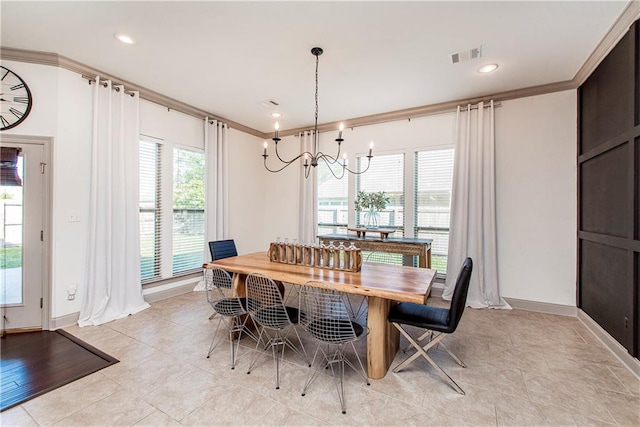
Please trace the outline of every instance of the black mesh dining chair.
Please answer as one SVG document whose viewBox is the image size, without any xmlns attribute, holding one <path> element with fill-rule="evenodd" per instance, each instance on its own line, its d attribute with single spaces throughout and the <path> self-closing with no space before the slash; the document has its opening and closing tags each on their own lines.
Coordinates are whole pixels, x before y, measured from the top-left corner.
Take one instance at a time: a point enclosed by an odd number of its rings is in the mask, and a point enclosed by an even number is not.
<svg viewBox="0 0 640 427">
<path fill-rule="evenodd" d="M 234 369 L 236 364 L 239 345 L 243 332 L 257 341 L 257 339 L 250 329 L 246 325 L 248 314 L 246 309 L 247 303 L 246 299 L 233 295 L 232 280 L 228 272 L 218 267 L 213 267 L 205 269 L 205 284 L 207 295 L 207 299 L 214 310 L 214 317 L 220 317 L 207 356 L 208 359 L 215 348 L 222 338 L 218 336 L 218 331 L 223 323 L 225 323 L 231 349 L 231 369 Z"/>
<path fill-rule="evenodd" d="M 392 307 L 388 316 L 388 321 L 392 323 L 417 351 L 394 368 L 392 372 L 398 372 L 420 356 L 424 357 L 433 367 L 445 377 L 455 390 L 464 395 L 464 391 L 458 385 L 426 352 L 436 345 L 443 347 L 450 356 L 462 367 L 467 367 L 464 363 L 448 349 L 441 339 L 454 332 L 457 328 L 465 307 L 473 265 L 472 258 L 466 258 L 457 278 L 451 303 L 449 308 L 444 308 L 406 302 L 402 302 Z M 427 330 L 419 338 L 415 339 L 401 325 L 408 325 Z M 419 344 L 428 338 L 427 345 Z"/>
<path fill-rule="evenodd" d="M 349 313 L 343 299 L 344 295 L 328 284 L 310 281 L 301 287 L 299 296 L 300 304 L 300 310 L 306 314 L 300 318 L 300 325 L 319 342 L 312 361 L 312 366 L 321 354 L 321 358 L 318 369 L 311 368 L 302 392 L 303 397 L 311 385 L 324 369 L 330 369 L 336 381 L 338 395 L 341 405 L 342 413 L 346 415 L 346 402 L 344 390 L 344 382 L 345 364 L 362 376 L 368 386 L 370 383 L 360 358 L 355 347 L 354 342 L 366 335 L 367 329 L 362 325 L 351 320 Z M 349 344 L 360 366 L 360 372 L 347 357 L 345 350 Z"/>
<path fill-rule="evenodd" d="M 235 243 L 233 239 L 225 239 L 227 240 L 210 241 L 209 245 L 212 261 L 226 258 L 238 255 Z"/>
<path fill-rule="evenodd" d="M 226 240 L 209 241 L 209 247 L 211 255 L 212 261 L 232 257 L 238 255 L 234 239 L 224 239 Z M 211 320 L 217 316 L 215 312 L 209 316 L 209 320 Z"/>
<path fill-rule="evenodd" d="M 277 284 L 270 278 L 264 275 L 256 273 L 252 273 L 247 276 L 245 281 L 246 287 L 247 309 L 252 319 L 260 328 L 256 349 L 257 351 L 261 343 L 266 343 L 263 350 L 256 355 L 247 372 L 249 374 L 267 349 L 271 348 L 276 370 L 276 390 L 280 385 L 280 368 L 286 347 L 305 358 L 308 364 L 308 358 L 303 344 L 296 328 L 300 318 L 304 316 L 297 308 L 284 305 L 281 292 Z M 292 330 L 295 334 L 299 342 L 301 351 L 297 349 L 288 337 Z"/>
</svg>

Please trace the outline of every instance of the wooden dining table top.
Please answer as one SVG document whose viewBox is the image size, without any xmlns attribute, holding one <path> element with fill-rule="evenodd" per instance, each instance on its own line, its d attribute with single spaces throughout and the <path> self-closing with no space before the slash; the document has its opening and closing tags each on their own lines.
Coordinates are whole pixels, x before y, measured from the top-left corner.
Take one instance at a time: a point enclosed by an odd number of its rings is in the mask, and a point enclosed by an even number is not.
<svg viewBox="0 0 640 427">
<path fill-rule="evenodd" d="M 406 266 L 363 262 L 361 272 L 353 272 L 300 265 L 279 263 L 270 261 L 266 252 L 258 252 L 249 254 L 226 258 L 203 264 L 204 269 L 215 265 L 230 272 L 240 274 L 261 273 L 277 281 L 301 285 L 309 281 L 328 283 L 342 292 L 382 298 L 390 300 L 412 302 L 421 304 L 425 303 L 435 278 L 436 270 L 420 268 Z"/>
</svg>

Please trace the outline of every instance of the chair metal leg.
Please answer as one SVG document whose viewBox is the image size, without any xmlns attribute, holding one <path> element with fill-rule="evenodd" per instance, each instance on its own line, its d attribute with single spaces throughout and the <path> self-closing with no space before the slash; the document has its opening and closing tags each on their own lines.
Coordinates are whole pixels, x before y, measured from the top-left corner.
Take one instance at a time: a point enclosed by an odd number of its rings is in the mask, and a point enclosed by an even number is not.
<svg viewBox="0 0 640 427">
<path fill-rule="evenodd" d="M 221 317 L 218 322 L 211 344 L 206 357 L 209 358 L 218 343 L 217 334 L 221 323 L 223 319 Z"/>
<path fill-rule="evenodd" d="M 439 346 L 442 346 L 445 350 L 458 364 L 464 368 L 466 368 L 466 364 L 463 363 L 456 355 L 452 353 L 444 343 L 445 342 L 439 342 Z"/>
<path fill-rule="evenodd" d="M 341 406 L 342 413 L 346 415 L 346 400 L 344 390 L 344 386 L 345 364 L 352 368 L 356 372 L 360 374 L 366 381 L 368 386 L 370 383 L 362 363 L 357 353 L 353 341 L 351 344 L 361 369 L 361 372 L 349 361 L 344 352 L 344 344 L 338 344 L 336 349 L 331 356 L 326 351 L 322 350 L 322 346 L 319 345 L 316 350 L 310 366 L 314 364 L 319 353 L 322 353 L 323 358 L 323 362 L 317 369 L 311 368 L 310 372 L 302 392 L 302 396 L 305 395 L 309 387 L 319 375 L 323 369 L 331 368 Z"/>
<path fill-rule="evenodd" d="M 417 351 L 393 369 L 393 372 L 396 373 L 418 357 L 422 356 L 438 371 L 445 377 L 453 388 L 460 394 L 465 395 L 465 393 L 459 385 L 427 354 L 427 350 L 440 342 L 444 338 L 445 334 L 441 334 L 431 340 L 424 348 L 409 335 L 399 324 L 392 322 L 392 323 L 400 332 L 413 346 Z"/>
</svg>

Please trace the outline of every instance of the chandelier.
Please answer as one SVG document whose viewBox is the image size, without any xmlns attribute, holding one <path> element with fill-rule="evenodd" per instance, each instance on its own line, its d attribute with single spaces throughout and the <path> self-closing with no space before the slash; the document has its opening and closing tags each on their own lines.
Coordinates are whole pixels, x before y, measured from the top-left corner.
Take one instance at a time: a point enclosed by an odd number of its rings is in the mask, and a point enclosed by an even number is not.
<svg viewBox="0 0 640 427">
<path fill-rule="evenodd" d="M 324 161 L 330 171 L 335 178 L 339 179 L 343 178 L 346 172 L 357 175 L 366 172 L 369 168 L 371 161 L 373 157 L 372 153 L 373 143 L 371 143 L 367 157 L 368 161 L 365 169 L 359 172 L 348 169 L 346 154 L 345 152 L 341 163 L 339 160 L 340 156 L 341 143 L 345 140 L 341 137 L 344 126 L 340 124 L 338 136 L 335 140 L 337 143 L 337 153 L 335 156 L 327 155 L 319 150 L 318 113 L 318 72 L 319 56 L 323 54 L 323 49 L 318 47 L 313 47 L 310 52 L 316 57 L 315 82 L 315 119 L 313 133 L 313 152 L 307 151 L 301 153 L 290 160 L 284 160 L 278 152 L 278 143 L 281 139 L 278 134 L 279 129 L 279 125 L 276 121 L 273 140 L 275 144 L 275 154 L 279 161 L 283 164 L 281 168 L 271 169 L 267 164 L 267 159 L 269 156 L 267 153 L 268 144 L 265 140 L 263 155 L 265 168 L 270 172 L 276 173 L 281 171 L 298 160 L 304 157 L 304 172 L 305 178 L 308 178 L 312 167 L 318 166 L 320 160 Z M 337 163 L 339 172 L 334 171 L 334 168 Z"/>
</svg>

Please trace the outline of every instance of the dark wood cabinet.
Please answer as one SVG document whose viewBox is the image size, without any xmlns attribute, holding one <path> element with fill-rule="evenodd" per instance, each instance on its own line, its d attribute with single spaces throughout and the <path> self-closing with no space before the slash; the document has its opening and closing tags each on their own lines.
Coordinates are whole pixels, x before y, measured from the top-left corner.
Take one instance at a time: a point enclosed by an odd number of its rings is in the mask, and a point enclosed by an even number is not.
<svg viewBox="0 0 640 427">
<path fill-rule="evenodd" d="M 640 89 L 640 21 L 636 21 L 625 35 L 578 90 L 578 280 L 577 305 L 631 353 L 637 359 L 640 343 L 640 293 L 638 282 L 640 271 Z"/>
</svg>

